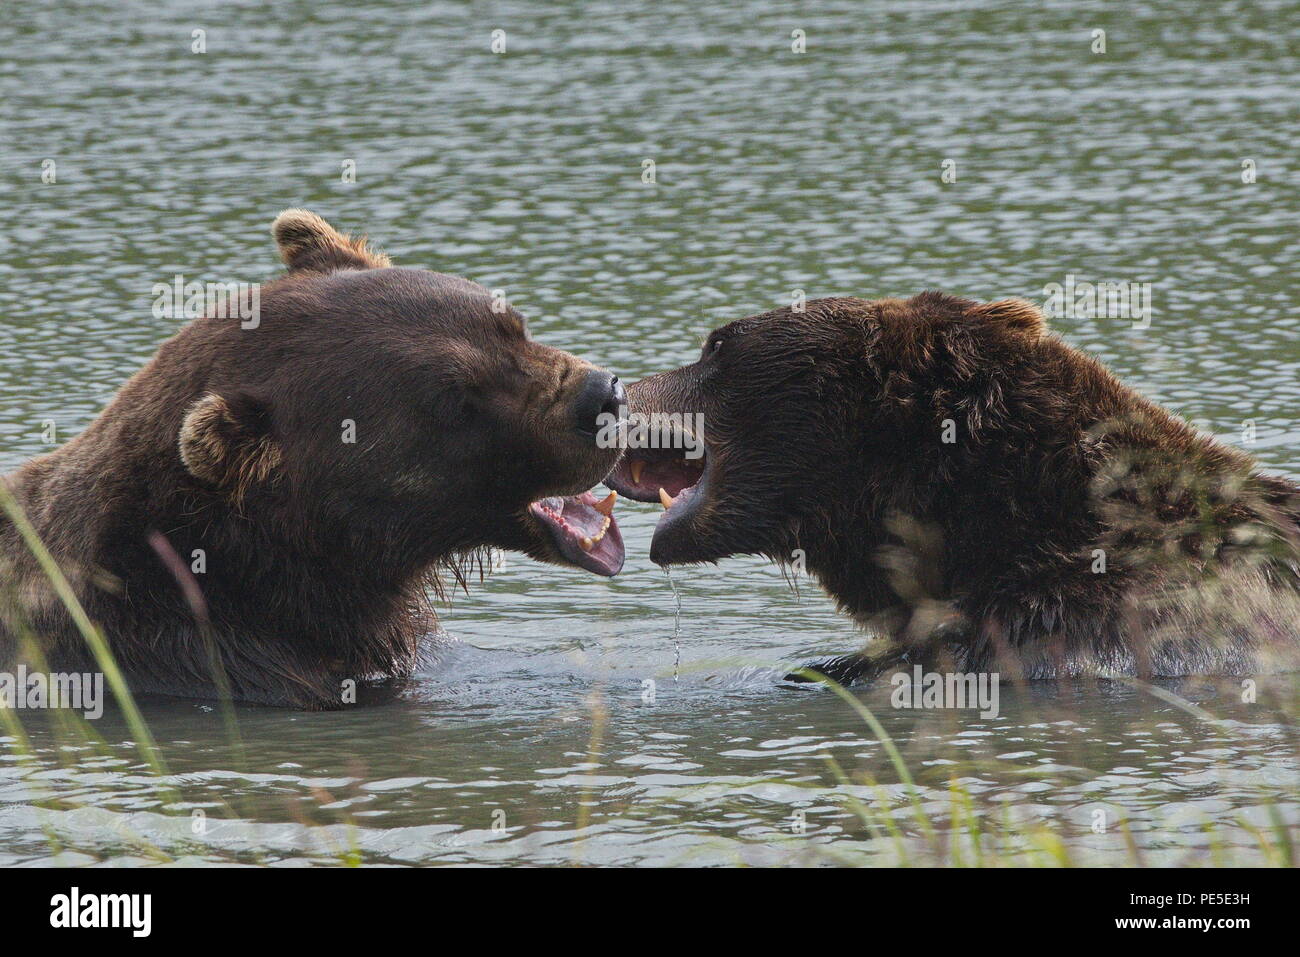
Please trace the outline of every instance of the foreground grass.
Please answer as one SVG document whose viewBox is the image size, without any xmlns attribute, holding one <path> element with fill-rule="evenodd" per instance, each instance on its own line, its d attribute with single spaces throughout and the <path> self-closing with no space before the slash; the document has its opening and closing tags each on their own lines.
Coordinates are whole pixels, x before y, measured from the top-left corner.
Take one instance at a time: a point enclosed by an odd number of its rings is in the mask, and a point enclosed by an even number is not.
<svg viewBox="0 0 1300 957">
<path fill-rule="evenodd" d="M 1065 821 L 1020 820 L 1006 803 L 991 807 L 961 779 L 969 767 L 947 778 L 943 809 L 936 808 L 934 784 L 925 793 L 886 727 L 858 696 L 822 676 L 809 673 L 845 706 L 879 744 L 897 783 L 880 781 L 866 769 L 846 769 L 827 752 L 822 758 L 830 784 L 759 778 L 743 782 L 743 786 L 807 787 L 809 805 L 835 804 L 843 813 L 832 834 L 825 828 L 778 830 L 755 842 L 771 853 L 767 862 L 799 864 L 989 867 L 1089 865 L 1095 857 Z M 51 859 L 83 853 L 98 861 L 127 857 L 144 862 L 204 861 L 266 863 L 262 851 L 234 851 L 213 838 L 226 824 L 248 834 L 278 826 L 251 823 L 259 816 L 222 802 L 210 823 L 186 797 L 185 777 L 172 774 L 103 636 L 80 604 L 70 583 L 8 491 L 0 485 L 0 508 L 11 520 L 73 621 L 105 678 L 131 738 L 126 742 L 135 752 L 166 827 L 155 821 L 149 838 L 124 826 L 125 816 L 64 795 L 48 772 L 57 767 L 74 775 L 83 769 L 87 756 L 120 764 L 122 757 L 79 713 L 55 710 L 41 714 L 53 746 L 36 747 L 18 712 L 0 707 L 5 744 L 31 796 L 24 802 L 37 809 Z M 353 867 L 383 856 L 366 842 L 378 832 L 361 829 L 349 813 L 322 810 L 337 803 L 334 796 L 318 789 L 289 812 L 304 854 L 316 862 Z M 1240 817 L 1236 824 L 1256 842 L 1249 863 L 1294 867 L 1297 855 L 1294 838 L 1274 797 L 1262 795 L 1271 823 L 1262 828 Z M 592 770 L 591 783 L 578 790 L 571 864 L 588 861 L 592 826 L 610 815 L 592 811 L 604 802 Z M 585 706 L 590 730 L 587 757 L 592 769 L 599 766 L 610 724 L 608 706 L 599 687 L 588 696 Z M 676 860 L 685 865 L 732 855 L 738 864 L 747 862 L 735 845 L 701 829 L 698 846 Z M 1225 867 L 1238 863 L 1241 848 L 1222 832 L 1225 825 L 1207 821 L 1204 829 L 1210 863 Z M 68 812 L 105 816 L 104 834 L 89 844 L 69 838 L 61 826 Z M 1134 682 L 1141 690 L 1221 730 L 1231 726 L 1166 689 Z M 1112 826 L 1122 837 L 1126 866 L 1147 866 L 1151 859 L 1121 816 Z M 247 763 L 234 707 L 227 698 L 221 705 L 228 743 L 240 766 Z M 729 787 L 712 782 L 682 786 L 705 804 L 726 803 Z M 617 813 L 630 813 L 643 820 L 669 809 L 667 803 L 637 799 Z M 19 628 L 26 659 L 39 669 L 45 669 L 36 637 Z M 679 821 L 676 831 L 690 829 Z"/>
</svg>

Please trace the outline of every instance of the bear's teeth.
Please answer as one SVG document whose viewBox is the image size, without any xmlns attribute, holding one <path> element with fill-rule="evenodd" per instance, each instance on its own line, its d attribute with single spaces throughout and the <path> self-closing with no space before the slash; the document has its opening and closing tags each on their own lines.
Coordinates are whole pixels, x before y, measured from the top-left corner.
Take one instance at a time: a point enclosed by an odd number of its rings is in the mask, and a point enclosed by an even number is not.
<svg viewBox="0 0 1300 957">
<path fill-rule="evenodd" d="M 659 498 L 665 510 L 670 509 L 675 501 L 674 497 L 668 494 L 664 488 L 660 487 L 659 490 Z"/>
<path fill-rule="evenodd" d="M 630 465 L 630 470 L 633 482 L 639 484 L 642 472 L 644 471 L 645 462 L 637 460 L 639 461 L 633 461 Z"/>
<path fill-rule="evenodd" d="M 595 509 L 607 518 L 611 517 L 614 506 L 617 500 L 617 493 L 611 490 L 609 494 L 604 500 L 593 505 Z"/>
<path fill-rule="evenodd" d="M 580 547 L 585 551 L 590 551 L 594 546 L 602 540 L 611 524 L 612 519 L 607 516 L 603 521 L 600 531 L 593 537 L 582 537 L 579 541 Z"/>
</svg>

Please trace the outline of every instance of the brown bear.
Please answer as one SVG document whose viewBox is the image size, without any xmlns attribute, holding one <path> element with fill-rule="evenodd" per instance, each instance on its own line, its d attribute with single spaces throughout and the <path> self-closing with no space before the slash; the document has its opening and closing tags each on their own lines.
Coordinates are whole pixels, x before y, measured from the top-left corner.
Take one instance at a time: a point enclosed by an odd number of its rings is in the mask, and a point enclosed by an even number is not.
<svg viewBox="0 0 1300 957">
<path fill-rule="evenodd" d="M 624 551 L 609 497 L 600 502 L 587 491 L 607 474 L 620 452 L 597 443 L 599 424 L 625 400 L 616 375 L 530 338 L 521 315 L 471 280 L 401 267 L 305 210 L 287 210 L 276 219 L 272 231 L 288 273 L 259 289 L 255 323 L 233 307 L 191 322 L 165 343 L 83 433 L 2 480 L 71 581 L 90 618 L 101 627 L 133 690 L 203 697 L 229 692 L 235 699 L 312 709 L 339 707 L 357 682 L 400 676 L 416 663 L 421 638 L 434 627 L 425 593 L 443 571 L 459 582 L 494 547 L 611 576 L 621 569 Z M 0 514 L 1 669 L 38 657 L 53 671 L 98 671 L 62 602 L 53 593 L 12 521 Z"/>
<path fill-rule="evenodd" d="M 673 448 L 630 448 L 606 483 L 625 496 L 665 504 L 651 544 L 651 559 L 663 565 L 714 561 L 737 552 L 763 555 L 815 575 L 844 610 L 886 641 L 868 643 L 866 654 L 837 660 L 827 673 L 846 680 L 905 662 L 946 664 L 961 671 L 1001 670 L 1015 676 L 1243 674 L 1300 668 L 1300 486 L 1258 472 L 1249 456 L 1203 435 L 1118 381 L 1102 365 L 1048 332 L 1040 309 L 1020 299 L 985 304 L 928 291 L 909 300 L 829 298 L 738 320 L 711 333 L 697 362 L 628 387 L 632 423 L 678 427 L 675 414 L 702 415 L 703 437 L 679 432 Z M 693 459 L 679 449 L 701 439 L 704 455 Z"/>
</svg>

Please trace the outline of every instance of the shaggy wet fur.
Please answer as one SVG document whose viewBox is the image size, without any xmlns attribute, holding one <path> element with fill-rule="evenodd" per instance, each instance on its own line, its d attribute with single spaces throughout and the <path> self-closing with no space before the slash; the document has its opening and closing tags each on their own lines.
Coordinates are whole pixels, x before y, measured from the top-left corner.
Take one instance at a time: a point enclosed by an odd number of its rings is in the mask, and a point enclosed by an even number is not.
<svg viewBox="0 0 1300 957">
<path fill-rule="evenodd" d="M 1101 364 L 1047 332 L 1041 311 L 1020 299 L 988 304 L 926 292 L 909 300 L 826 299 L 733 322 L 711 334 L 699 362 L 643 380 L 627 389 L 632 412 L 703 412 L 708 466 L 700 500 L 690 518 L 659 527 L 650 554 L 660 564 L 712 561 L 741 552 L 804 564 L 846 612 L 884 640 L 822 669 L 844 681 L 910 662 L 1039 678 L 1083 674 L 1141 675 L 1245 674 L 1300 668 L 1300 486 L 1259 472 L 1248 455 L 1204 435 L 1118 381 Z M 627 494 L 652 499 L 629 478 L 632 452 L 609 482 Z"/>
<path fill-rule="evenodd" d="M 78 437 L 2 479 L 69 577 L 92 620 L 101 626 L 133 690 L 207 697 L 227 686 L 236 699 L 306 708 L 332 708 L 347 703 L 348 684 L 404 675 L 416 664 L 420 639 L 435 627 L 425 595 L 441 571 L 462 582 L 478 551 L 492 545 L 559 562 L 551 540 L 527 513 L 528 503 L 546 495 L 572 495 L 600 481 L 618 454 L 574 433 L 572 403 L 592 365 L 529 339 L 519 314 L 494 306 L 488 290 L 462 278 L 389 266 L 388 260 L 304 210 L 282 213 L 273 230 L 289 273 L 262 288 L 260 326 L 242 330 L 238 319 L 198 318 L 175 335 Z M 54 671 L 94 670 L 80 636 L 10 521 L 0 514 L 0 671 L 42 659 Z M 355 443 L 343 440 L 348 422 L 355 428 Z"/>
</svg>

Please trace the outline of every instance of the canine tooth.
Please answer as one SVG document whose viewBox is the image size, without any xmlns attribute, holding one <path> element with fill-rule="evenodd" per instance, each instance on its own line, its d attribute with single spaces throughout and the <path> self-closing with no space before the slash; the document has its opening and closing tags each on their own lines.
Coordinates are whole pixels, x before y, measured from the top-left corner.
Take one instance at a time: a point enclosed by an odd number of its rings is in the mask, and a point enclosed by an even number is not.
<svg viewBox="0 0 1300 957">
<path fill-rule="evenodd" d="M 645 464 L 643 461 L 633 461 L 630 465 L 630 470 L 633 482 L 635 483 L 639 483 Z"/>
<path fill-rule="evenodd" d="M 584 551 L 590 551 L 594 544 L 593 539 L 589 537 L 582 537 L 579 543 Z"/>
<path fill-rule="evenodd" d="M 603 501 L 593 504 L 595 509 L 607 518 L 611 517 L 617 498 L 617 493 L 611 490 L 609 494 Z"/>
<path fill-rule="evenodd" d="M 662 504 L 665 509 L 670 509 L 676 500 L 666 492 L 664 488 L 660 487 L 659 490 L 659 497 Z"/>
</svg>

